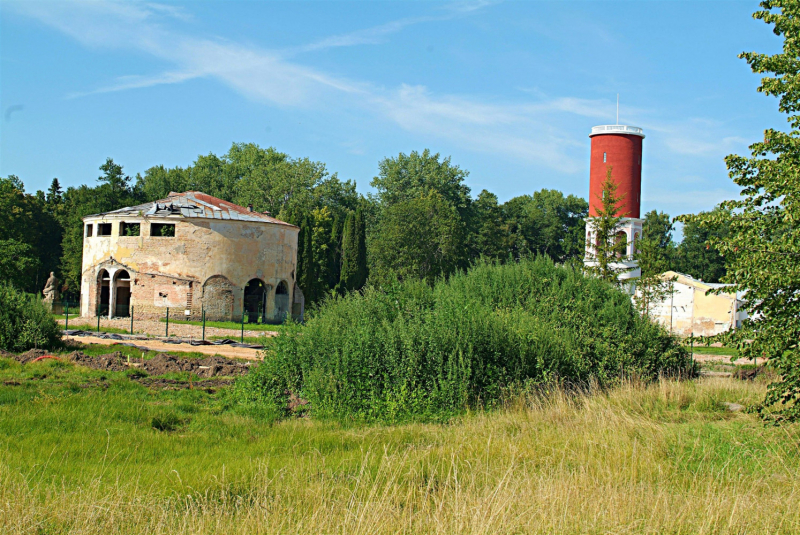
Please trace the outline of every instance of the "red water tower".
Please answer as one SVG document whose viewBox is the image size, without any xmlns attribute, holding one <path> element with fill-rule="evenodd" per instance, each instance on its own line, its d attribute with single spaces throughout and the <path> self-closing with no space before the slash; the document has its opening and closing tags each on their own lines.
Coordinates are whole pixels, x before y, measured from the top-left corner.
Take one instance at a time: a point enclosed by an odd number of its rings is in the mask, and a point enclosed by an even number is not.
<svg viewBox="0 0 800 535">
<path fill-rule="evenodd" d="M 591 141 L 589 217 L 597 216 L 597 210 L 601 205 L 603 185 L 610 168 L 612 180 L 618 185 L 616 195 L 622 198 L 619 204 L 619 216 L 638 219 L 640 215 L 642 152 L 643 133 L 642 128 L 624 125 L 605 125 L 593 127 L 590 135 Z"/>
<path fill-rule="evenodd" d="M 643 221 L 640 216 L 642 152 L 643 130 L 637 126 L 617 125 L 593 126 L 590 136 L 591 140 L 589 215 L 586 221 L 586 250 L 584 260 L 586 266 L 597 266 L 597 239 L 593 218 L 598 216 L 598 211 L 602 206 L 603 185 L 610 169 L 612 181 L 617 185 L 616 195 L 621 198 L 618 204 L 619 211 L 617 215 L 622 218 L 616 230 L 614 239 L 625 243 L 624 251 L 619 253 L 612 266 L 621 272 L 618 277 L 621 281 L 635 279 L 642 275 L 635 257 L 636 245 L 641 237 Z M 635 292 L 635 284 L 627 286 L 631 292 Z"/>
</svg>

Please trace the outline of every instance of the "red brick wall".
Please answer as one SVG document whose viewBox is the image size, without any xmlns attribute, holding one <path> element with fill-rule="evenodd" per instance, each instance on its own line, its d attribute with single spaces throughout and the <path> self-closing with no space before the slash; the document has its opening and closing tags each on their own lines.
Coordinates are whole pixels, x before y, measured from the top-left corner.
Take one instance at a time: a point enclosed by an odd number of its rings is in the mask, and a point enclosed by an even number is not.
<svg viewBox="0 0 800 535">
<path fill-rule="evenodd" d="M 624 197 L 620 202 L 620 217 L 640 218 L 641 174 L 642 138 L 634 135 L 612 134 L 604 134 L 591 137 L 591 146 L 589 216 L 597 216 L 597 210 L 601 205 L 602 185 L 605 180 L 608 167 L 612 167 L 612 179 L 618 184 L 617 195 Z M 604 163 L 604 152 L 607 156 Z"/>
</svg>

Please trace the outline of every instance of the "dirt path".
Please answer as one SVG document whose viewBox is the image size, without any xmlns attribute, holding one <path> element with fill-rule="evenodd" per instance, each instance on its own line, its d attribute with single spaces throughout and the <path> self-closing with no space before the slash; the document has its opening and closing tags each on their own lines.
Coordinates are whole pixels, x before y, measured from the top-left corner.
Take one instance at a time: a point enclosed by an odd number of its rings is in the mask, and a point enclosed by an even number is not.
<svg viewBox="0 0 800 535">
<path fill-rule="evenodd" d="M 730 355 L 720 355 L 700 354 L 694 353 L 693 358 L 696 362 L 703 363 L 708 363 L 733 364 L 730 360 L 734 357 Z M 750 359 L 738 359 L 736 364 L 751 364 L 754 362 Z M 761 358 L 756 358 L 756 365 L 761 365 L 765 363 L 767 359 Z"/>
<path fill-rule="evenodd" d="M 134 333 L 163 337 L 166 331 L 166 323 L 154 320 L 138 320 L 134 319 L 133 328 Z M 202 326 L 174 323 L 169 324 L 169 335 L 184 338 L 202 339 Z M 207 339 L 216 336 L 226 337 L 236 340 L 240 338 L 242 333 L 240 329 L 229 329 L 206 326 L 205 335 Z M 129 332 L 131 323 L 129 318 L 123 318 L 110 320 L 106 318 L 100 321 L 101 328 L 115 328 Z M 70 329 L 76 326 L 90 326 L 94 329 L 97 325 L 97 318 L 70 317 Z M 244 337 L 275 336 L 279 334 L 274 331 L 259 331 L 244 329 Z M 67 322 L 61 318 L 58 323 L 63 326 Z"/>
<path fill-rule="evenodd" d="M 209 355 L 219 355 L 230 358 L 235 358 L 251 360 L 262 360 L 258 354 L 260 350 L 223 345 L 201 346 L 194 346 L 186 343 L 182 344 L 174 344 L 166 343 L 156 340 L 130 340 L 129 343 L 150 350 L 160 352 L 192 352 L 201 353 Z M 111 346 L 122 343 L 116 340 L 112 340 L 89 336 L 74 336 L 64 335 L 63 339 L 85 344 L 97 344 Z"/>
</svg>

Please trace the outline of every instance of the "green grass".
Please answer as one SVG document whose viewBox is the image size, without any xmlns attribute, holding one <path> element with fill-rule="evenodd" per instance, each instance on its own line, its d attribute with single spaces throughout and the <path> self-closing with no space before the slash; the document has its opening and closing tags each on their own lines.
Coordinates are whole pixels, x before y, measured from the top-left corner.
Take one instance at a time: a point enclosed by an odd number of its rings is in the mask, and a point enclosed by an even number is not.
<svg viewBox="0 0 800 535">
<path fill-rule="evenodd" d="M 97 332 L 97 324 L 74 324 L 70 323 L 69 330 L 82 330 L 86 331 Z M 99 333 L 122 334 L 130 334 L 130 330 L 111 327 L 105 327 L 101 324 Z"/>
<path fill-rule="evenodd" d="M 286 326 L 282 324 L 268 324 L 246 323 L 244 325 L 244 330 L 255 331 L 283 332 L 286 328 Z M 230 322 L 206 321 L 206 327 L 211 327 L 236 330 L 241 330 L 243 324 L 236 322 Z M 170 318 L 170 323 L 202 326 L 202 321 L 186 320 L 179 320 Z M 166 318 L 161 318 L 160 322 L 166 322 Z"/>
<path fill-rule="evenodd" d="M 0 357 L 0 504 L 0 524 L 10 533 L 510 533 L 797 533 L 800 529 L 800 428 L 763 426 L 752 414 L 727 412 L 722 402 L 753 403 L 763 398 L 764 383 L 717 379 L 622 386 L 604 393 L 572 398 L 559 390 L 514 401 L 497 411 L 467 415 L 446 425 L 354 426 L 305 419 L 276 422 L 226 404 L 224 390 L 211 394 L 201 390 L 151 390 L 120 373 L 93 371 L 53 360 L 25 365 Z"/>
<path fill-rule="evenodd" d="M 730 347 L 711 347 L 699 346 L 695 345 L 692 349 L 693 353 L 707 355 L 715 355 L 736 356 L 740 355 L 738 349 Z"/>
</svg>

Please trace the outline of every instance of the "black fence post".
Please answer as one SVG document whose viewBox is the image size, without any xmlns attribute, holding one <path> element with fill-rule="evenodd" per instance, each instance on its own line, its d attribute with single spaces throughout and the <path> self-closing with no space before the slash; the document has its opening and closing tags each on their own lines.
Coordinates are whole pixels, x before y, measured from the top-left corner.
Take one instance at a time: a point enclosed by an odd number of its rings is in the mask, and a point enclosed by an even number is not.
<svg viewBox="0 0 800 535">
<path fill-rule="evenodd" d="M 244 309 L 243 311 L 241 323 L 241 343 L 243 343 L 244 331 Z"/>
<path fill-rule="evenodd" d="M 66 302 L 65 303 L 65 315 L 66 319 L 65 326 L 65 330 L 68 330 L 69 326 L 69 305 L 68 301 Z"/>
<path fill-rule="evenodd" d="M 206 320 L 204 308 L 202 310 L 202 340 L 205 341 L 205 326 Z"/>
<path fill-rule="evenodd" d="M 166 326 L 165 337 L 168 337 L 169 321 L 169 307 L 167 307 L 166 310 Z"/>
<path fill-rule="evenodd" d="M 99 308 L 98 306 L 97 317 L 97 332 L 100 332 L 100 313 Z"/>
</svg>

